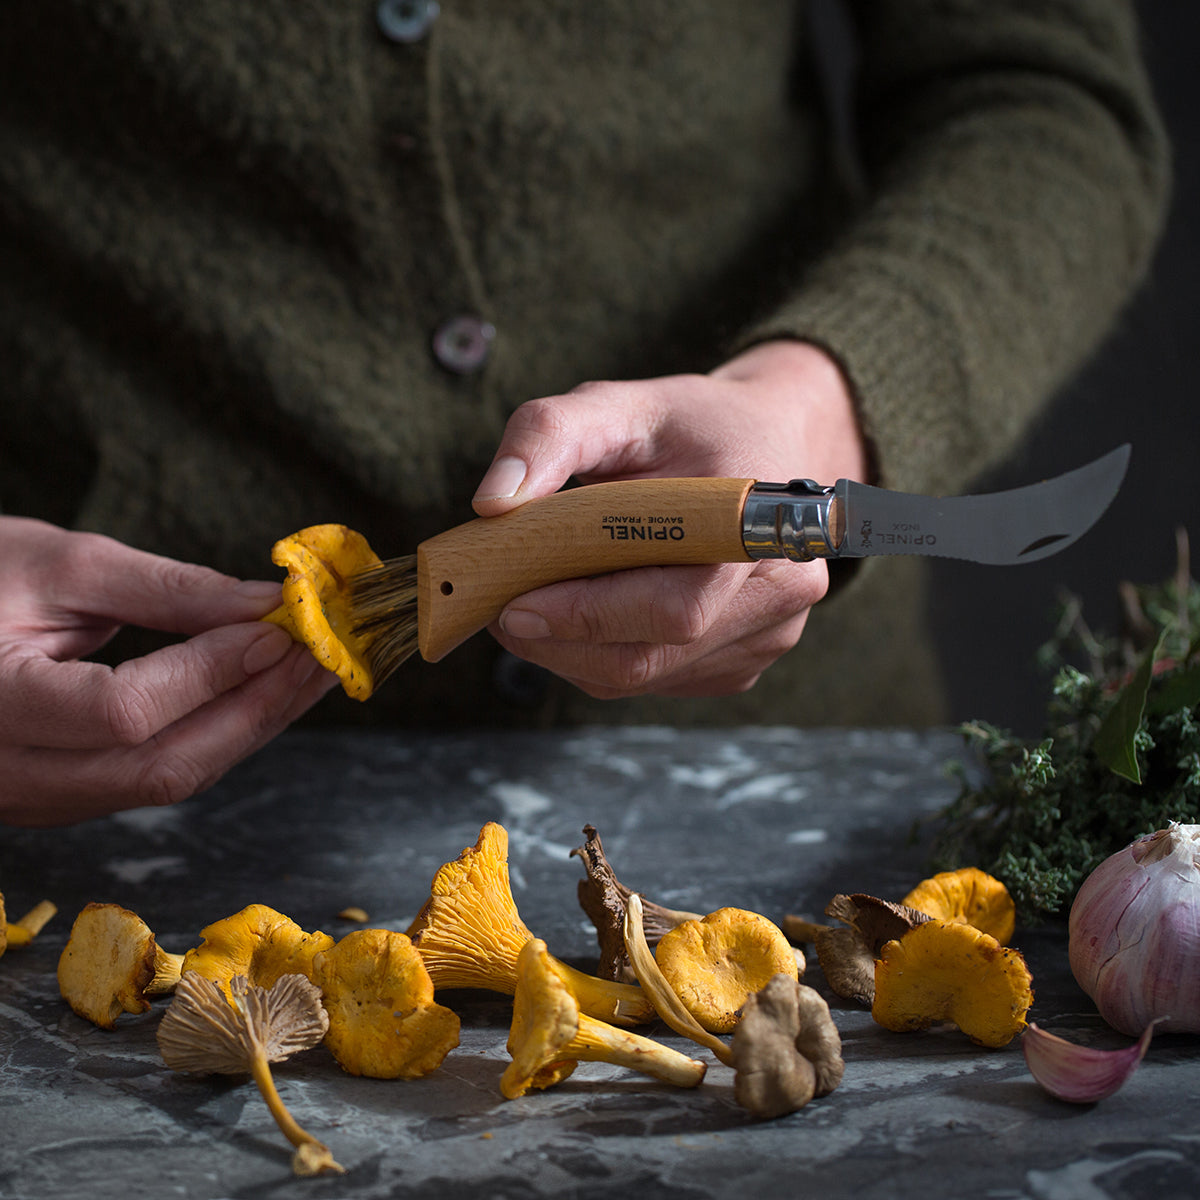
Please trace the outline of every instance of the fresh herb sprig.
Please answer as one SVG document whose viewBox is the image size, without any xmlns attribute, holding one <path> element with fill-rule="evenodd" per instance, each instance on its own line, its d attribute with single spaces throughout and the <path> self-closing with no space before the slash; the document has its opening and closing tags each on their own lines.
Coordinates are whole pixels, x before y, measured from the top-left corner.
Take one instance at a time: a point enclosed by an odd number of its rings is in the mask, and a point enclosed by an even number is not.
<svg viewBox="0 0 1200 1200">
<path fill-rule="evenodd" d="M 1200 588 L 1190 578 L 1186 534 L 1179 533 L 1176 574 L 1160 585 L 1121 585 L 1122 629 L 1114 636 L 1095 635 L 1083 621 L 1082 606 L 1074 596 L 1062 599 L 1060 622 L 1038 659 L 1054 676 L 1043 736 L 1031 742 L 981 720 L 960 726 L 964 740 L 984 769 L 982 782 L 961 763 L 951 764 L 960 780 L 960 795 L 940 813 L 933 849 L 938 868 L 977 864 L 1006 883 L 1026 923 L 1060 912 L 1098 863 L 1141 835 L 1164 827 L 1172 821 L 1200 824 Z"/>
</svg>

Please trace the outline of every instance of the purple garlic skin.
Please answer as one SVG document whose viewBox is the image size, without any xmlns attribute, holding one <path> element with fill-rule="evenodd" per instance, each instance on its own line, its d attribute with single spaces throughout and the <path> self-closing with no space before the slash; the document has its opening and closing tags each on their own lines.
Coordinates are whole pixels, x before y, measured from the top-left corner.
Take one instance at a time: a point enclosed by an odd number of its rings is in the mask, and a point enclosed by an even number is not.
<svg viewBox="0 0 1200 1200">
<path fill-rule="evenodd" d="M 1101 1015 L 1114 1029 L 1136 1038 L 1155 1020 L 1159 1031 L 1200 1032 L 1200 826 L 1173 824 L 1167 828 L 1141 838 L 1101 863 L 1082 885 L 1073 903 L 1069 920 L 1069 961 L 1077 982 L 1096 1004 Z"/>
<path fill-rule="evenodd" d="M 1036 1023 L 1029 1022 L 1022 1036 L 1022 1050 L 1031 1074 L 1046 1091 L 1060 1100 L 1082 1104 L 1093 1103 L 1112 1095 L 1132 1076 L 1144 1057 L 1155 1027 L 1148 1026 L 1136 1044 L 1120 1050 L 1100 1050 L 1073 1043 L 1040 1029 Z"/>
</svg>

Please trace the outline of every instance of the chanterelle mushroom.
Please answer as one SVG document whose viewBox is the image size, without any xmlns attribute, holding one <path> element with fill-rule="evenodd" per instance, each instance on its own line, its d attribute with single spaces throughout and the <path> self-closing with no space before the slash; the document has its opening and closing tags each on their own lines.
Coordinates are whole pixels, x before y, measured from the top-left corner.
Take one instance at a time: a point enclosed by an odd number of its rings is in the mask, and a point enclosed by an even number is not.
<svg viewBox="0 0 1200 1200">
<path fill-rule="evenodd" d="M 802 1108 L 814 1097 L 826 1095 L 837 1087 L 844 1073 L 840 1036 L 823 998 L 814 990 L 785 975 L 776 975 L 758 992 L 748 997 L 732 1041 L 732 1061 L 735 1071 L 734 1098 L 757 1117 L 774 1118 Z"/>
<path fill-rule="evenodd" d="M 433 879 L 430 897 L 406 932 L 421 955 L 436 989 L 467 988 L 490 990 L 512 995 L 516 987 L 518 954 L 533 935 L 521 919 L 511 892 L 507 859 L 508 835 L 503 826 L 491 821 L 483 826 L 475 846 L 464 849 L 457 859 L 442 866 Z M 593 977 L 560 962 L 558 967 L 568 979 L 582 1010 L 599 1019 L 621 1025 L 653 1020 L 654 1010 L 638 987 Z"/>
<path fill-rule="evenodd" d="M 600 950 L 598 974 L 601 978 L 631 983 L 637 979 L 626 952 L 624 934 L 626 907 L 632 891 L 619 881 L 606 857 L 597 830 L 590 824 L 584 826 L 585 844 L 572 850 L 571 855 L 581 858 L 587 877 L 578 883 L 578 897 L 581 906 L 595 927 Z M 643 895 L 641 899 L 645 939 L 652 948 L 663 935 L 684 920 L 701 920 L 701 914 L 669 908 L 648 899 Z"/>
<path fill-rule="evenodd" d="M 904 905 L 944 921 L 968 924 L 993 937 L 1003 946 L 1012 938 L 1015 928 L 1015 904 L 1003 882 L 974 867 L 965 867 L 953 871 L 941 872 L 921 882 L 902 900 Z"/>
<path fill-rule="evenodd" d="M 157 945 L 154 933 L 138 915 L 116 904 L 90 903 L 78 914 L 58 963 L 57 976 L 60 992 L 74 1012 L 102 1028 L 111 1029 L 120 1013 L 141 1014 L 151 1008 L 147 996 L 172 992 L 179 979 L 183 956 L 164 951 Z"/>
<path fill-rule="evenodd" d="M 298 641 L 305 643 L 321 665 L 338 675 L 345 693 L 355 699 L 367 700 L 375 686 L 368 650 L 368 640 L 356 632 L 349 580 L 355 574 L 382 564 L 362 535 L 341 524 L 325 524 L 306 528 L 278 541 L 272 549 L 272 561 L 289 571 L 282 588 L 283 604 L 264 618 L 282 627 Z"/>
<path fill-rule="evenodd" d="M 655 959 L 668 983 L 702 1027 L 713 1033 L 728 1033 L 737 1025 L 739 1012 L 747 996 L 761 989 L 776 974 L 783 973 L 795 980 L 799 974 L 794 951 L 778 926 L 759 914 L 736 908 L 721 908 L 699 920 L 686 920 L 662 936 L 655 952 Z"/>
<path fill-rule="evenodd" d="M 275 1086 L 269 1065 L 320 1043 L 329 1027 L 318 989 L 301 975 L 283 975 L 269 990 L 249 984 L 243 975 L 230 979 L 228 996 L 216 982 L 196 974 L 185 974 L 158 1028 L 157 1039 L 164 1061 L 172 1070 L 195 1074 L 251 1074 L 278 1126 L 296 1150 L 291 1164 L 296 1175 L 344 1172 L 324 1144 L 300 1127 L 284 1105 Z"/>
<path fill-rule="evenodd" d="M 922 1029 L 939 1022 L 950 1021 L 977 1044 L 994 1048 L 1003 1046 L 1025 1027 L 1025 1018 L 1033 1000 L 1030 974 L 1021 954 L 970 925 L 932 919 L 909 930 L 898 941 L 887 942 L 876 965 L 873 1018 L 884 1027 L 901 1032 Z"/>
<path fill-rule="evenodd" d="M 313 960 L 313 982 L 320 987 L 330 1026 L 325 1041 L 339 1064 L 349 1073 L 377 1078 L 418 1078 L 438 1069 L 448 1052 L 459 1044 L 460 1020 L 453 1011 L 434 1002 L 434 988 L 423 962 L 406 934 L 379 929 L 365 929 L 346 934 L 331 950 L 318 953 Z"/>
<path fill-rule="evenodd" d="M 185 954 L 182 968 L 184 973 L 195 973 L 225 985 L 235 976 L 244 975 L 255 986 L 270 987 L 281 975 L 297 973 L 311 979 L 313 957 L 318 953 L 333 948 L 334 938 L 322 932 L 307 933 L 289 917 L 265 905 L 251 904 L 239 912 L 210 925 L 201 931 L 202 943 Z"/>
<path fill-rule="evenodd" d="M 682 1087 L 696 1086 L 704 1079 L 706 1065 L 660 1043 L 589 1017 L 581 1011 L 560 963 L 548 954 L 545 942 L 532 937 L 518 954 L 518 978 L 508 1047 L 512 1060 L 501 1078 L 501 1092 L 511 1100 L 525 1094 L 531 1087 L 542 1089 L 556 1084 L 572 1072 L 579 1061 L 601 1061 L 633 1070 Z"/>
<path fill-rule="evenodd" d="M 0 892 L 0 957 L 4 954 L 7 947 L 22 947 L 30 944 L 45 925 L 57 912 L 56 906 L 48 900 L 42 900 L 17 921 L 9 922 L 6 919 L 3 894 Z"/>
</svg>

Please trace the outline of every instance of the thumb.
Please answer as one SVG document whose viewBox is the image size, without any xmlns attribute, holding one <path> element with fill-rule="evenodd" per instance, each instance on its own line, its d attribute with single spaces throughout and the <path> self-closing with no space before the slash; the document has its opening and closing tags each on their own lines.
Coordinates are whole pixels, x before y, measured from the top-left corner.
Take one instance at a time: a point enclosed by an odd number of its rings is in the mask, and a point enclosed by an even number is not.
<svg viewBox="0 0 1200 1200">
<path fill-rule="evenodd" d="M 263 581 L 242 581 L 202 566 L 147 553 L 97 534 L 64 532 L 50 540 L 40 567 L 54 585 L 47 589 L 60 606 L 119 624 L 134 624 L 161 631 L 191 635 L 217 626 L 256 620 L 279 601 L 279 585 Z"/>
<path fill-rule="evenodd" d="M 649 402 L 653 389 L 638 383 L 587 383 L 562 395 L 532 400 L 520 406 L 509 419 L 494 459 L 474 495 L 473 507 L 480 516 L 496 516 L 527 501 L 559 490 L 573 476 L 613 477 L 647 471 L 652 465 L 648 449 L 659 420 L 658 405 Z"/>
</svg>

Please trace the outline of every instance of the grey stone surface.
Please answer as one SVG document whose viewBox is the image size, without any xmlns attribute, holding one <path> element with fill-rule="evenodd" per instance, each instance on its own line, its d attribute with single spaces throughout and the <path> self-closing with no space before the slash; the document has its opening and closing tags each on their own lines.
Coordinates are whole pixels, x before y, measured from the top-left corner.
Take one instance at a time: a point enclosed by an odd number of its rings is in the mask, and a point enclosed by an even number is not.
<svg viewBox="0 0 1200 1200">
<path fill-rule="evenodd" d="M 954 735 L 769 729 L 722 732 L 605 729 L 566 734 L 411 737 L 367 733 L 291 734 L 237 770 L 211 793 L 175 809 L 138 811 L 67 830 L 0 833 L 0 884 L 13 914 L 47 896 L 61 911 L 32 946 L 0 959 L 0 1196 L 5 1200 L 126 1200 L 130 1195 L 201 1200 L 308 1195 L 317 1198 L 735 1197 L 985 1197 L 1044 1200 L 1193 1196 L 1200 1190 L 1200 1043 L 1183 1035 L 1156 1038 L 1142 1067 L 1120 1093 L 1095 1106 L 1071 1106 L 1049 1099 L 1028 1076 L 1017 1040 L 1002 1050 L 980 1050 L 952 1027 L 901 1036 L 880 1029 L 866 1012 L 831 997 L 847 1064 L 841 1088 L 786 1119 L 755 1123 L 734 1103 L 731 1072 L 714 1061 L 702 1086 L 684 1092 L 602 1064 L 584 1064 L 559 1087 L 507 1102 L 498 1091 L 511 1005 L 502 997 L 463 992 L 443 996 L 462 1016 L 462 1042 L 435 1075 L 413 1082 L 351 1078 L 319 1047 L 276 1068 L 283 1099 L 348 1169 L 346 1176 L 299 1180 L 290 1175 L 289 1150 L 248 1080 L 183 1078 L 162 1066 L 154 1036 L 165 1002 L 104 1032 L 73 1015 L 58 996 L 54 969 L 75 912 L 90 900 L 120 903 L 142 915 L 169 951 L 195 945 L 202 926 L 258 901 L 338 937 L 353 927 L 336 916 L 348 904 L 366 908 L 372 925 L 403 930 L 424 901 L 435 869 L 474 842 L 485 820 L 508 828 L 513 891 L 523 919 L 555 954 L 585 968 L 595 964 L 595 938 L 575 899 L 582 867 L 568 854 L 593 822 L 622 880 L 673 907 L 704 911 L 731 904 L 778 918 L 788 911 L 816 916 L 835 891 L 864 891 L 897 899 L 927 871 L 922 841 L 909 839 L 914 820 L 934 813 L 956 790 L 942 768 L 960 749 Z M 1062 926 L 1017 931 L 1035 980 L 1034 1020 L 1055 1033 L 1104 1048 L 1124 1046 L 1070 979 Z M 659 1025 L 649 1031 L 678 1048 L 695 1049 Z M 806 981 L 830 995 L 815 964 Z"/>
</svg>

